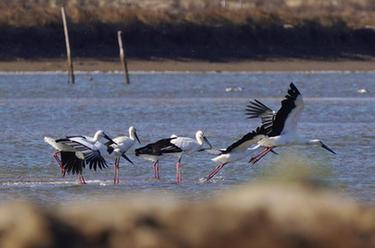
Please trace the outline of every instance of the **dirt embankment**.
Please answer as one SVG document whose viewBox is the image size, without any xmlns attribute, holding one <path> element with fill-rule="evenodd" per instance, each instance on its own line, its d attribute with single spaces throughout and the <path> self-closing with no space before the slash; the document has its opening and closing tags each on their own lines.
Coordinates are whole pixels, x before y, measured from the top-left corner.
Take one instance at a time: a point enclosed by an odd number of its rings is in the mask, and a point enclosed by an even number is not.
<svg viewBox="0 0 375 248">
<path fill-rule="evenodd" d="M 221 1 L 195 0 L 182 1 L 178 0 L 118 1 L 109 2 L 96 0 L 92 1 L 22 1 L 11 1 L 0 0 L 0 60 L 13 60 L 17 58 L 58 58 L 64 56 L 65 48 L 60 13 L 60 6 L 65 4 L 69 21 L 71 44 L 74 56 L 90 58 L 112 58 L 118 55 L 116 35 L 117 30 L 124 30 L 128 57 L 132 58 L 145 59 L 159 58 L 170 59 L 201 59 L 211 61 L 228 61 L 248 59 L 261 60 L 285 58 L 324 59 L 334 60 L 339 59 L 367 59 L 375 57 L 375 18 L 373 2 L 368 0 L 326 1 L 313 1 L 281 0 L 259 1 L 255 0 L 243 1 L 243 5 L 238 5 L 239 1 L 227 1 L 227 6 L 220 5 Z"/>
<path fill-rule="evenodd" d="M 252 184 L 220 195 L 205 202 L 190 202 L 176 200 L 172 197 L 168 199 L 152 197 L 129 198 L 121 200 L 116 199 L 94 204 L 76 204 L 59 208 L 41 208 L 28 203 L 3 204 L 0 208 L 0 247 L 175 247 L 319 247 L 375 247 L 375 208 L 365 207 L 353 201 L 340 198 L 337 194 L 294 185 L 256 185 Z"/>
</svg>

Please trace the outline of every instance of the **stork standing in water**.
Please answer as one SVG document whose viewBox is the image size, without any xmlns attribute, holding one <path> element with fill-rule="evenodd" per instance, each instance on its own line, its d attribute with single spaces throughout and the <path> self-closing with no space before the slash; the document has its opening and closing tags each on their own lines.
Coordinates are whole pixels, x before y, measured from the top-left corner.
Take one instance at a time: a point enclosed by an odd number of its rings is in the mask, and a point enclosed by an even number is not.
<svg viewBox="0 0 375 248">
<path fill-rule="evenodd" d="M 195 139 L 188 137 L 183 137 L 173 136 L 167 139 L 163 139 L 136 150 L 136 156 L 140 156 L 146 159 L 154 161 L 154 169 L 156 166 L 156 173 L 155 177 L 159 177 L 158 173 L 159 171 L 159 160 L 160 156 L 167 154 L 172 154 L 178 157 L 176 165 L 176 182 L 177 184 L 181 183 L 182 179 L 181 171 L 182 167 L 181 161 L 183 154 L 189 155 L 193 153 L 203 151 L 207 149 L 203 148 L 204 143 L 207 143 L 211 150 L 212 146 L 208 140 L 204 135 L 203 131 L 200 130 L 196 132 Z"/>
<path fill-rule="evenodd" d="M 175 139 L 178 137 L 175 135 L 171 135 L 171 138 L 161 139 L 153 143 L 147 144 L 146 146 L 139 148 L 135 150 L 135 155 L 140 157 L 146 160 L 152 161 L 153 163 L 153 170 L 154 178 L 156 179 L 160 179 L 160 164 L 159 162 L 162 157 L 167 154 L 181 152 L 183 151 L 180 148 L 175 145 L 171 143 L 171 140 Z"/>
<path fill-rule="evenodd" d="M 273 148 L 277 147 L 299 145 L 305 145 L 312 146 L 318 145 L 332 153 L 336 154 L 333 150 L 326 145 L 319 139 L 306 139 L 300 136 L 297 132 L 297 125 L 304 107 L 302 96 L 299 91 L 293 83 L 291 83 L 287 94 L 281 103 L 281 107 L 277 113 L 274 112 L 269 108 L 260 102 L 256 100 L 248 105 L 247 112 L 249 118 L 254 118 L 258 117 L 262 118 L 263 125 L 270 130 L 266 137 L 260 140 L 258 143 L 261 147 L 265 147 L 263 151 L 257 155 L 251 158 L 249 162 L 254 164 L 270 152 Z"/>
<path fill-rule="evenodd" d="M 107 153 L 108 151 L 109 155 L 114 155 L 115 157 L 114 174 L 114 184 L 119 184 L 120 158 L 122 157 L 128 161 L 133 164 L 133 163 L 125 154 L 134 144 L 136 140 L 140 145 L 141 143 L 138 137 L 136 130 L 132 125 L 130 128 L 129 126 L 129 136 L 119 136 L 115 138 L 114 138 L 112 142 L 110 141 L 105 144 L 108 146 Z"/>
<path fill-rule="evenodd" d="M 114 141 L 101 130 L 98 130 L 93 137 L 85 136 L 68 136 L 64 138 L 60 139 L 56 139 L 49 137 L 44 137 L 44 141 L 50 145 L 55 149 L 53 156 L 58 163 L 61 169 L 63 176 L 67 173 L 77 174 L 80 184 L 86 184 L 84 177 L 82 175 L 82 170 L 85 166 L 86 158 L 88 154 L 87 149 L 97 151 L 100 147 L 100 139 L 105 138 L 112 142 Z M 90 168 L 95 170 L 98 168 L 102 169 L 107 167 L 107 164 L 103 157 L 98 152 L 94 152 L 94 157 L 92 156 L 88 157 L 88 161 L 86 161 L 90 163 Z M 60 158 L 57 156 L 60 155 Z M 96 145 L 94 144 L 99 143 Z M 92 159 L 97 158 L 94 160 Z"/>
</svg>

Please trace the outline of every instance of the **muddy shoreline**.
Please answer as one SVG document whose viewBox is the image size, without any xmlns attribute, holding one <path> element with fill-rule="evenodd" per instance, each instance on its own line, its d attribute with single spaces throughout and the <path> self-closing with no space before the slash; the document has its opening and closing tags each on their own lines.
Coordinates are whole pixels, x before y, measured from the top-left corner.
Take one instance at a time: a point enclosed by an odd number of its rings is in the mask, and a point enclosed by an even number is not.
<svg viewBox="0 0 375 248">
<path fill-rule="evenodd" d="M 250 60 L 239 60 L 223 62 L 213 62 L 202 60 L 173 60 L 161 59 L 145 60 L 131 59 L 128 61 L 129 71 L 190 71 L 195 72 L 218 71 L 242 72 L 269 71 L 375 71 L 375 60 L 362 61 L 354 60 L 324 61 L 322 60 L 297 60 L 293 59 L 287 60 L 258 61 Z M 0 61 L 0 71 L 5 72 L 26 71 L 65 71 L 67 67 L 65 59 L 41 59 L 39 60 L 22 60 Z M 82 58 L 78 58 L 74 60 L 74 67 L 76 71 L 120 71 L 122 67 L 117 59 L 107 59 L 103 60 Z"/>
</svg>

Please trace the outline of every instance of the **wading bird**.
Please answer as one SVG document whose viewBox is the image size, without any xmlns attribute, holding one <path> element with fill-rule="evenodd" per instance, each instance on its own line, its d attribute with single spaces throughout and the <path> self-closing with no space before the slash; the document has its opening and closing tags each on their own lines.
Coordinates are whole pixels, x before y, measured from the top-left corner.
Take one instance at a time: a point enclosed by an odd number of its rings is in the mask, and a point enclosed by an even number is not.
<svg viewBox="0 0 375 248">
<path fill-rule="evenodd" d="M 176 183 L 179 184 L 182 180 L 181 170 L 182 168 L 181 160 L 184 153 L 189 155 L 193 153 L 203 151 L 207 149 L 203 148 L 204 143 L 207 143 L 211 150 L 212 146 L 208 140 L 204 135 L 203 131 L 200 130 L 196 132 L 195 139 L 188 137 L 183 137 L 173 136 L 167 139 L 163 139 L 136 150 L 136 156 L 140 156 L 146 159 L 154 162 L 154 168 L 156 168 L 155 177 L 158 178 L 159 168 L 159 160 L 160 156 L 167 154 L 171 154 L 177 156 L 178 158 L 176 165 Z"/>
<path fill-rule="evenodd" d="M 101 157 L 100 153 L 96 152 L 96 156 L 93 155 L 86 150 L 91 149 L 98 150 L 95 146 L 96 143 L 101 143 L 98 141 L 102 138 L 105 138 L 112 142 L 114 141 L 101 130 L 98 130 L 93 137 L 85 136 L 68 136 L 64 138 L 60 139 L 56 139 L 49 137 L 44 137 L 44 141 L 50 145 L 55 149 L 53 156 L 58 163 L 61 169 L 63 176 L 67 173 L 77 174 L 79 182 L 82 184 L 86 183 L 84 178 L 82 175 L 82 170 L 85 166 L 85 163 L 89 163 L 91 169 L 95 170 L 98 168 L 102 169 L 107 167 L 106 161 Z M 60 155 L 60 158 L 57 156 Z"/>
<path fill-rule="evenodd" d="M 287 94 L 281 103 L 281 107 L 277 113 L 276 113 L 260 102 L 256 100 L 254 102 L 250 102 L 247 108 L 247 112 L 248 118 L 254 118 L 261 117 L 264 127 L 269 130 L 266 137 L 260 140 L 258 143 L 261 147 L 265 147 L 263 151 L 257 155 L 251 158 L 249 162 L 255 163 L 257 162 L 276 147 L 299 145 L 318 145 L 332 153 L 336 154 L 333 150 L 326 145 L 319 139 L 306 139 L 300 136 L 297 132 L 297 125 L 304 107 L 302 96 L 294 84 L 291 83 Z"/>
<path fill-rule="evenodd" d="M 140 157 L 146 160 L 152 161 L 153 163 L 153 168 L 154 178 L 156 179 L 160 179 L 160 166 L 159 162 L 162 157 L 167 154 L 173 153 L 182 152 L 182 150 L 170 141 L 177 138 L 177 136 L 173 134 L 170 138 L 162 139 L 157 141 L 153 143 L 147 144 L 146 146 L 139 148 L 135 150 L 135 155 Z"/>
<path fill-rule="evenodd" d="M 132 126 L 129 129 L 129 137 L 127 136 L 119 136 L 115 138 L 114 138 L 112 142 L 110 141 L 106 143 L 107 149 L 107 151 L 109 155 L 113 155 L 115 157 L 114 172 L 114 184 L 119 184 L 120 157 L 121 158 L 122 157 L 128 161 L 132 164 L 134 163 L 127 157 L 125 153 L 134 145 L 135 141 L 136 140 L 140 145 L 141 143 L 138 137 L 136 129 Z"/>
</svg>

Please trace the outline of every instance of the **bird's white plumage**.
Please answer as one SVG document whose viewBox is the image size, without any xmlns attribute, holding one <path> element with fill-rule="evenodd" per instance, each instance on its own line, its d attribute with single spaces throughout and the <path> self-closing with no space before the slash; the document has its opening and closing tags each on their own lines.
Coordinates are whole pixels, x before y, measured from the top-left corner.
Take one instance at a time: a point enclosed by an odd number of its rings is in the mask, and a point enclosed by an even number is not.
<svg viewBox="0 0 375 248">
<path fill-rule="evenodd" d="M 178 137 L 176 138 L 171 140 L 171 143 L 175 145 L 181 149 L 184 153 L 189 154 L 194 153 L 192 152 L 198 151 L 201 146 L 201 145 L 198 144 L 197 141 L 189 137 Z"/>
<path fill-rule="evenodd" d="M 45 138 L 44 136 L 44 141 L 48 144 L 52 146 L 55 150 L 59 151 L 76 152 L 76 151 L 77 150 L 72 147 L 61 143 L 57 143 L 56 140 L 56 139 L 46 136 Z"/>
<path fill-rule="evenodd" d="M 300 120 L 300 117 L 304 109 L 304 104 L 302 95 L 300 93 L 294 102 L 295 103 L 295 107 L 289 114 L 286 120 L 285 121 L 284 128 L 282 132 L 282 134 L 292 133 L 296 133 L 299 120 Z"/>
<path fill-rule="evenodd" d="M 212 159 L 211 160 L 217 164 L 225 164 L 241 160 L 250 156 L 255 150 L 259 148 L 259 145 L 256 146 L 239 151 L 240 150 L 233 151 L 229 153 L 225 153 L 218 156 Z"/>
<path fill-rule="evenodd" d="M 300 137 L 297 132 L 298 121 L 299 121 L 304 108 L 304 104 L 302 96 L 294 84 L 292 82 L 288 91 L 288 94 L 282 102 L 282 106 L 276 115 L 272 123 L 272 128 L 267 137 L 264 138 L 258 142 L 259 145 L 265 148 L 261 153 L 251 159 L 251 162 L 255 163 L 261 159 L 275 147 L 299 145 L 318 145 L 334 154 L 336 153 L 321 141 L 316 139 L 311 140 Z M 248 108 L 251 116 L 251 118 L 261 117 L 262 111 L 269 111 L 268 107 L 258 101 L 251 103 Z"/>
<path fill-rule="evenodd" d="M 119 154 L 125 153 L 131 149 L 134 145 L 137 138 L 136 129 L 132 126 L 130 126 L 128 132 L 129 132 L 129 136 L 122 135 L 114 138 L 113 140 L 115 143 L 116 144 L 112 144 L 111 147 L 114 148 L 115 153 L 121 153 Z"/>
<path fill-rule="evenodd" d="M 117 143 L 115 144 L 110 145 L 114 148 L 115 152 L 119 152 L 121 153 L 126 152 L 134 145 L 135 141 L 135 140 L 130 138 L 127 136 L 119 136 L 113 139 L 113 141 Z"/>
<path fill-rule="evenodd" d="M 189 137 L 174 137 L 170 142 L 176 146 L 181 149 L 184 154 L 190 154 L 199 151 L 204 143 L 204 139 L 205 139 L 203 131 L 199 130 L 196 132 L 195 139 L 193 139 Z"/>
</svg>

